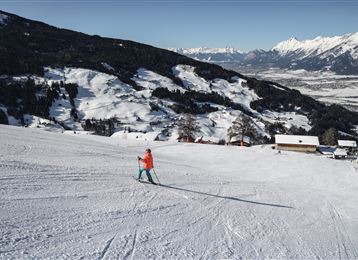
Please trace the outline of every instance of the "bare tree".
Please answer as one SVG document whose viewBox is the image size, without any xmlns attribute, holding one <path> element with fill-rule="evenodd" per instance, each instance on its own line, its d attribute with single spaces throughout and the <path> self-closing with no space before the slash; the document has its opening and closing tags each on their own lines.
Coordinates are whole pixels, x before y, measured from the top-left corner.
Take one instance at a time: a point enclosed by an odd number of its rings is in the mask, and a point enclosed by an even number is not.
<svg viewBox="0 0 358 260">
<path fill-rule="evenodd" d="M 248 136 L 252 137 L 255 136 L 256 132 L 252 119 L 248 116 L 244 114 L 241 114 L 240 116 L 235 119 L 235 121 L 233 121 L 232 125 L 228 130 L 228 136 L 230 141 L 233 137 L 241 136 L 241 145 L 243 145 L 244 137 L 244 136 Z"/>
<path fill-rule="evenodd" d="M 200 127 L 197 122 L 195 116 L 194 116 L 190 114 L 186 114 L 179 122 L 178 124 L 179 128 L 178 127 L 179 138 L 186 139 L 187 141 L 191 139 L 194 139 L 196 133 L 200 131 Z"/>
</svg>

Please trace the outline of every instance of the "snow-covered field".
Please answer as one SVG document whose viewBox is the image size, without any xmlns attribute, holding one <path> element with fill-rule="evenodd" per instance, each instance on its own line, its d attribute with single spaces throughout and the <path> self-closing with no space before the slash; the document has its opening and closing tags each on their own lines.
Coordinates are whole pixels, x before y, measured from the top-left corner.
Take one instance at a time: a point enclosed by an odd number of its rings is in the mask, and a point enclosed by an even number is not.
<svg viewBox="0 0 358 260">
<path fill-rule="evenodd" d="M 0 259 L 7 259 L 155 259 L 236 259 L 289 258 L 358 259 L 358 181 L 357 164 L 349 161 L 332 160 L 323 156 L 290 152 L 279 154 L 268 146 L 247 148 L 167 142 L 156 142 L 134 141 L 86 135 L 67 135 L 30 128 L 22 128 L 0 125 Z M 151 146 L 155 159 L 156 171 L 163 185 L 157 186 L 135 182 L 131 177 L 137 168 L 136 156 L 141 154 L 147 146 Z"/>
<path fill-rule="evenodd" d="M 239 71 L 245 75 L 276 82 L 288 87 L 299 91 L 303 94 L 307 95 L 327 104 L 339 104 L 353 111 L 358 111 L 358 75 L 338 75 L 332 72 L 309 71 L 303 70 L 294 70 L 271 68 L 273 69 L 263 69 L 242 67 L 232 64 L 222 64 L 223 67 Z"/>
</svg>

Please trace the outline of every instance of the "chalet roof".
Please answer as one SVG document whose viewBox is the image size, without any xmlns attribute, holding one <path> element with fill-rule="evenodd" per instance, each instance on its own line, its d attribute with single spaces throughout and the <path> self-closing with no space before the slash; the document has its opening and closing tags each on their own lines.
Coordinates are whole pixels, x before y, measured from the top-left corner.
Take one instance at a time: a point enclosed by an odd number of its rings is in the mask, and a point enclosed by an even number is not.
<svg viewBox="0 0 358 260">
<path fill-rule="evenodd" d="M 318 151 L 325 155 L 332 155 L 336 149 L 336 147 L 326 146 L 319 146 L 318 149 Z"/>
<path fill-rule="evenodd" d="M 276 144 L 287 144 L 306 145 L 311 145 L 318 146 L 319 144 L 319 140 L 317 136 L 311 136 L 293 135 L 275 135 L 275 138 Z"/>
<path fill-rule="evenodd" d="M 194 141 L 196 143 L 202 141 L 203 137 L 204 136 L 199 136 L 201 137 L 197 137 Z"/>
<path fill-rule="evenodd" d="M 207 141 L 211 142 L 209 141 L 216 143 L 214 142 L 218 143 L 220 140 L 219 138 L 213 137 L 201 136 L 197 138 L 193 141 L 197 143 L 198 142 L 205 141 Z"/>
<path fill-rule="evenodd" d="M 357 142 L 353 140 L 338 140 L 338 146 L 343 147 L 357 147 Z"/>
<path fill-rule="evenodd" d="M 229 140 L 229 143 L 240 142 L 241 142 L 241 137 L 242 139 L 241 135 L 237 135 L 233 137 L 232 136 Z M 244 136 L 243 139 L 244 143 L 250 144 L 251 142 L 251 141 L 250 137 L 246 136 Z"/>
</svg>

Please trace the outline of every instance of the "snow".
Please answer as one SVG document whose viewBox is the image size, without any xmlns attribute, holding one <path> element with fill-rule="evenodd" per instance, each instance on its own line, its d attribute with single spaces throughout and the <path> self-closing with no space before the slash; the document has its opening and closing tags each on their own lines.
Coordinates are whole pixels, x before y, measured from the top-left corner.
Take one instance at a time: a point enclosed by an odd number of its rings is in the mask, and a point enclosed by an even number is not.
<svg viewBox="0 0 358 260">
<path fill-rule="evenodd" d="M 79 93 L 75 99 L 75 103 L 80 119 L 107 118 L 114 116 L 122 123 L 122 129 L 117 129 L 121 131 L 124 127 L 130 127 L 134 133 L 119 135 L 124 138 L 140 138 L 143 134 L 137 131 L 147 132 L 150 136 L 143 139 L 153 140 L 158 135 L 165 125 L 171 125 L 177 116 L 169 107 L 174 102 L 167 100 L 159 100 L 151 95 L 152 91 L 160 86 L 172 90 L 186 91 L 183 87 L 177 85 L 170 79 L 141 67 L 131 79 L 138 85 L 144 87 L 143 91 L 136 91 L 131 87 L 123 83 L 113 76 L 108 74 L 86 69 L 74 68 L 57 69 L 51 68 L 46 68 L 45 78 L 49 83 L 63 81 L 67 83 L 77 83 L 79 87 Z M 186 86 L 197 91 L 211 91 L 210 87 L 221 95 L 226 95 L 234 101 L 240 103 L 248 109 L 255 113 L 250 107 L 250 102 L 259 98 L 252 90 L 242 86 L 243 80 L 237 77 L 233 83 L 219 79 L 209 82 L 195 74 L 194 67 L 180 65 L 172 68 L 178 78 L 185 82 Z M 219 111 L 197 116 L 198 122 L 202 128 L 201 133 L 206 139 L 215 140 L 226 139 L 227 131 L 231 124 L 241 113 L 218 105 Z M 50 110 L 50 115 L 60 121 L 77 130 L 81 130 L 81 126 L 69 117 L 72 108 L 67 93 L 64 89 L 60 91 L 66 94 L 66 99 L 56 100 Z M 150 102 L 157 104 L 166 111 L 151 111 Z M 173 130 L 169 139 L 175 139 L 175 130 Z M 154 127 L 152 122 L 162 122 Z"/>
<path fill-rule="evenodd" d="M 280 90 L 288 92 L 287 91 L 287 90 L 283 88 L 273 84 L 271 84 L 269 85 L 275 88 Z"/>
<path fill-rule="evenodd" d="M 206 80 L 195 73 L 195 67 L 186 65 L 177 65 L 172 68 L 174 75 L 183 82 L 184 87 L 176 84 L 169 78 L 144 68 L 139 68 L 132 78 L 137 85 L 143 87 L 143 90 L 137 91 L 131 86 L 119 80 L 116 76 L 88 69 L 67 67 L 63 68 L 46 68 L 44 77 L 32 76 L 34 80 L 39 83 L 47 82 L 50 86 L 53 82 L 78 83 L 78 94 L 74 100 L 79 120 L 75 121 L 70 115 L 73 108 L 70 102 L 69 96 L 65 88 L 61 88 L 60 98 L 54 101 L 50 109 L 50 117 L 63 124 L 69 129 L 79 131 L 83 130 L 81 122 L 87 119 L 103 119 L 116 118 L 118 122 L 115 131 L 122 132 L 129 127 L 133 134 L 117 134 L 123 139 L 141 139 L 144 135 L 143 139 L 152 140 L 158 136 L 166 140 L 174 140 L 177 135 L 177 120 L 180 115 L 176 114 L 170 107 L 175 103 L 169 99 L 159 99 L 151 95 L 154 89 L 161 87 L 173 91 L 178 90 L 183 92 L 188 89 L 208 93 L 214 91 L 221 95 L 229 98 L 234 102 L 243 106 L 246 111 L 250 111 L 254 115 L 252 119 L 259 135 L 270 137 L 266 131 L 265 122 L 276 123 L 281 123 L 288 129 L 294 126 L 303 128 L 307 131 L 311 129 L 310 122 L 306 115 L 299 115 L 299 108 L 294 112 L 279 112 L 265 111 L 261 114 L 251 108 L 250 102 L 260 99 L 253 90 L 248 88 L 243 78 L 233 77 L 231 81 L 220 79 Z M 226 139 L 228 129 L 234 120 L 241 115 L 241 111 L 210 103 L 211 106 L 216 107 L 218 111 L 195 116 L 201 129 L 196 137 L 202 136 L 206 140 L 214 141 Z M 20 76 L 15 80 L 27 80 L 26 76 Z M 19 125 L 12 119 L 11 124 Z"/>
<path fill-rule="evenodd" d="M 280 123 L 284 125 L 288 130 L 292 127 L 302 128 L 308 131 L 312 128 L 310 124 L 310 122 L 307 116 L 299 114 L 295 112 L 274 112 L 267 110 L 265 110 L 262 115 L 262 119 L 271 123 Z"/>
<path fill-rule="evenodd" d="M 272 50 L 277 51 L 282 55 L 286 55 L 292 52 L 302 53 L 300 58 L 306 57 L 310 55 L 318 55 L 323 54 L 328 51 L 331 51 L 322 56 L 322 58 L 326 58 L 330 55 L 338 56 L 348 51 L 354 59 L 358 57 L 358 52 L 356 47 L 358 46 L 358 33 L 351 33 L 340 36 L 328 37 L 323 37 L 319 36 L 312 40 L 308 40 L 300 41 L 295 38 L 292 38 L 286 41 L 281 42 L 275 46 Z"/>
<path fill-rule="evenodd" d="M 347 151 L 344 149 L 337 148 L 333 153 L 335 156 L 347 156 Z"/>
<path fill-rule="evenodd" d="M 214 91 L 223 96 L 227 96 L 229 98 L 234 102 L 241 104 L 253 113 L 258 113 L 250 108 L 250 102 L 259 99 L 255 92 L 247 87 L 244 87 L 241 85 L 247 81 L 237 77 L 236 76 L 233 83 L 229 83 L 228 81 L 221 79 L 215 79 L 211 81 L 207 81 L 199 76 L 195 72 L 195 67 L 187 65 L 178 65 L 174 67 L 173 66 L 172 70 L 175 76 L 181 79 L 185 87 L 191 90 L 199 91 L 204 92 L 210 92 Z"/>
<path fill-rule="evenodd" d="M 358 257 L 357 165 L 347 161 L 329 159 L 322 156 L 284 152 L 279 154 L 269 146 L 241 147 L 124 140 L 87 135 L 68 135 L 0 125 L 0 194 L 1 200 L 0 229 L 1 259 L 9 259 L 201 259 L 311 259 L 315 258 L 336 259 L 354 259 Z M 157 174 L 163 186 L 155 186 L 135 182 L 131 176 L 137 169 L 136 155 L 141 155 L 149 144 L 154 156 Z"/>
<path fill-rule="evenodd" d="M 21 125 L 19 121 L 20 120 L 18 120 L 14 117 L 9 115 L 7 111 L 7 108 L 6 108 L 1 105 L 0 104 L 0 108 L 6 115 L 7 116 L 9 125 L 18 126 L 20 126 Z"/>
<path fill-rule="evenodd" d="M 111 138 L 116 139 L 122 139 L 135 140 L 154 141 L 159 134 L 159 132 L 151 132 L 147 133 L 135 132 L 131 132 L 129 133 L 124 131 L 120 131 L 111 135 Z"/>
<path fill-rule="evenodd" d="M 112 66 L 105 62 L 102 62 L 101 65 L 106 69 L 109 71 L 115 71 L 115 70 Z"/>
<path fill-rule="evenodd" d="M 211 91 L 210 87 L 210 83 L 208 82 L 203 78 L 199 76 L 194 72 L 195 68 L 195 67 L 187 65 L 178 65 L 172 68 L 173 73 L 176 77 L 180 78 L 183 83 L 184 86 L 188 89 L 192 89 L 192 90 L 209 92 Z"/>
<path fill-rule="evenodd" d="M 62 80 L 65 74 L 66 83 L 75 83 L 79 85 L 78 94 L 74 100 L 81 119 L 93 119 L 91 118 L 102 119 L 115 117 L 124 123 L 131 122 L 135 122 L 139 118 L 144 119 L 144 123 L 138 123 L 138 129 L 147 129 L 142 125 L 146 122 L 148 123 L 155 117 L 151 113 L 148 101 L 144 102 L 141 96 L 130 86 L 120 81 L 115 76 L 86 69 L 74 68 L 66 68 L 63 72 L 57 69 L 51 70 L 51 76 L 57 80 Z M 70 115 L 71 105 L 68 98 L 56 101 L 53 105 L 50 111 L 51 115 L 62 121 L 71 123 Z M 45 75 L 49 77 L 49 73 Z"/>
<path fill-rule="evenodd" d="M 244 143 L 250 144 L 251 142 L 250 137 L 246 136 L 242 137 L 242 135 L 239 135 L 235 136 L 229 139 L 228 141 L 231 142 L 236 142 L 240 141 L 241 143 L 241 139 Z"/>
<path fill-rule="evenodd" d="M 302 59 L 308 57 L 317 57 L 321 59 L 325 59 L 339 56 L 346 53 L 354 59 L 358 59 L 358 32 L 354 33 L 349 33 L 341 36 L 325 37 L 319 36 L 313 39 L 305 40 L 301 41 L 293 37 L 287 40 L 281 42 L 274 46 L 270 51 L 277 51 L 282 56 L 293 54 L 297 56 L 297 59 Z M 266 51 L 260 50 L 256 50 L 244 53 L 237 49 L 233 48 L 216 48 L 200 47 L 198 48 L 170 48 L 169 50 L 176 52 L 201 61 L 220 63 L 231 62 L 236 62 L 240 63 L 244 60 L 249 60 L 255 57 L 257 53 L 263 53 Z M 295 61 L 292 65 L 297 64 Z"/>
<path fill-rule="evenodd" d="M 241 58 L 243 53 L 239 50 L 235 48 L 228 47 L 222 48 L 221 48 L 220 48 L 198 47 L 200 48 L 169 48 L 170 51 L 173 51 L 183 55 L 185 55 L 194 59 L 209 62 L 221 63 L 226 62 L 232 62 L 239 61 Z"/>
<path fill-rule="evenodd" d="M 343 147 L 357 147 L 357 142 L 353 140 L 338 140 L 338 146 Z"/>
<path fill-rule="evenodd" d="M 200 47 L 196 47 L 198 48 L 169 48 L 169 50 L 182 54 L 186 55 L 203 54 L 218 54 L 216 53 L 225 54 L 237 54 L 237 53 L 241 54 L 243 52 L 235 48 L 230 47 L 220 48 Z"/>
<path fill-rule="evenodd" d="M 275 138 L 276 144 L 292 144 L 309 145 L 313 145 L 317 146 L 319 145 L 319 141 L 317 136 L 310 136 L 292 135 L 275 135 Z"/>
<path fill-rule="evenodd" d="M 249 87 L 244 87 L 241 85 L 247 81 L 239 78 L 232 83 L 229 83 L 228 81 L 221 79 L 215 79 L 211 84 L 211 90 L 216 92 L 231 99 L 234 102 L 243 105 L 245 108 L 253 113 L 258 115 L 257 111 L 251 109 L 250 104 L 251 102 L 259 99 L 259 95 L 258 97 L 254 90 L 247 88 Z"/>
<path fill-rule="evenodd" d="M 63 128 L 60 125 L 43 118 L 27 114 L 25 114 L 24 117 L 24 121 L 27 127 L 32 128 L 39 128 L 48 131 L 54 132 L 58 132 L 62 133 L 63 132 Z"/>
<path fill-rule="evenodd" d="M 8 20 L 8 16 L 4 14 L 0 13 L 0 26 L 2 26 L 6 25 L 6 21 Z"/>
<path fill-rule="evenodd" d="M 337 148 L 338 147 L 332 146 L 325 146 L 321 145 L 317 147 L 318 151 L 323 154 L 326 155 L 332 156 Z"/>
<path fill-rule="evenodd" d="M 263 70 L 258 72 L 251 70 L 242 71 L 245 75 L 272 81 L 277 82 L 287 87 L 300 91 L 302 94 L 310 96 L 319 101 L 329 104 L 338 104 L 343 106 L 350 110 L 358 111 L 358 75 L 338 75 L 332 72 L 326 71 L 325 72 L 319 71 L 294 70 L 282 69 L 273 69 Z"/>
<path fill-rule="evenodd" d="M 160 87 L 162 88 L 166 88 L 171 91 L 178 90 L 184 91 L 183 90 L 183 88 L 177 85 L 170 79 L 159 74 L 143 68 L 141 68 L 137 70 L 137 74 L 131 79 L 136 82 L 136 84 L 143 87 L 147 89 L 153 90 Z"/>
</svg>

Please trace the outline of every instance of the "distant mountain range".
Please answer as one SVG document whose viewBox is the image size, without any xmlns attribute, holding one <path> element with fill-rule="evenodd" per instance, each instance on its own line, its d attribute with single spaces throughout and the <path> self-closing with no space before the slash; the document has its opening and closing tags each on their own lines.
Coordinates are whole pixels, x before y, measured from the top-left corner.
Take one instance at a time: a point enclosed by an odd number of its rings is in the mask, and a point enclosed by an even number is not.
<svg viewBox="0 0 358 260">
<path fill-rule="evenodd" d="M 279 43 L 270 50 L 256 50 L 244 53 L 239 50 L 232 48 L 200 48 L 178 49 L 170 49 L 172 50 L 198 60 L 216 63 L 229 62 L 237 63 L 244 66 L 265 67 L 273 67 L 289 69 L 304 69 L 310 71 L 332 71 L 338 74 L 358 74 L 358 33 L 352 33 L 341 36 L 329 37 L 318 37 L 312 40 L 305 40 L 301 41 L 294 38 Z"/>
<path fill-rule="evenodd" d="M 200 48 L 169 48 L 169 50 L 173 51 L 186 56 L 202 61 L 218 63 L 223 62 L 238 62 L 242 60 L 243 60 L 244 56 L 243 52 L 237 49 L 228 47 L 222 48 L 221 48 L 220 48 L 198 47 Z"/>
<path fill-rule="evenodd" d="M 258 80 L 230 70 L 226 70 L 215 64 L 198 61 L 174 52 L 127 40 L 107 38 L 54 27 L 41 22 L 31 20 L 0 11 L 0 124 L 25 125 L 32 127 L 94 131 L 99 134 L 110 135 L 114 132 L 137 136 L 143 135 L 147 138 L 165 140 L 178 137 L 178 120 L 186 113 L 195 115 L 201 128 L 199 135 L 211 139 L 222 140 L 227 137 L 228 129 L 236 118 L 243 115 L 249 117 L 256 130 L 253 140 L 258 143 L 267 142 L 275 133 L 307 134 L 322 135 L 327 128 L 334 127 L 343 132 L 357 136 L 358 114 L 337 105 L 328 106 L 300 93 L 274 82 Z M 229 49 L 215 49 L 216 53 L 240 55 L 240 51 Z M 210 52 L 202 48 L 201 53 Z"/>
</svg>

